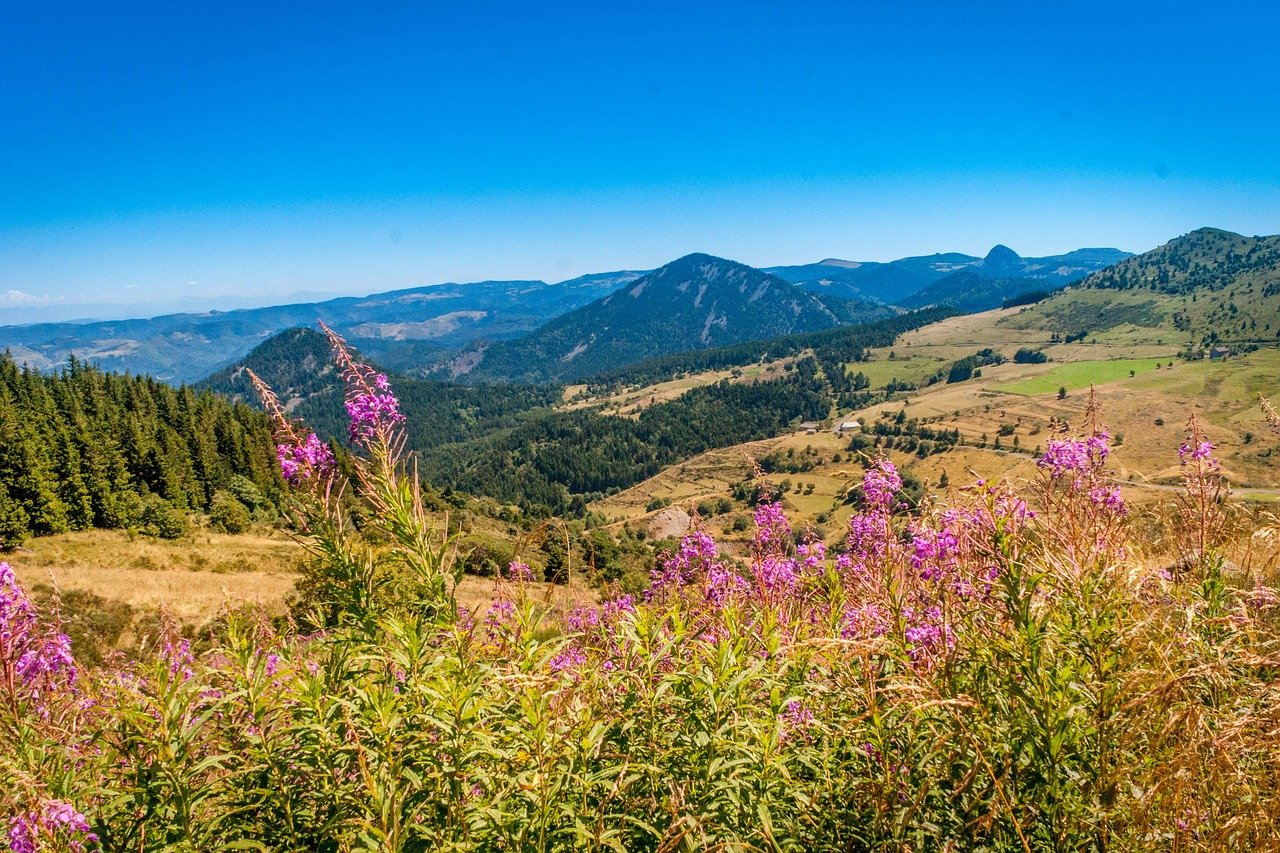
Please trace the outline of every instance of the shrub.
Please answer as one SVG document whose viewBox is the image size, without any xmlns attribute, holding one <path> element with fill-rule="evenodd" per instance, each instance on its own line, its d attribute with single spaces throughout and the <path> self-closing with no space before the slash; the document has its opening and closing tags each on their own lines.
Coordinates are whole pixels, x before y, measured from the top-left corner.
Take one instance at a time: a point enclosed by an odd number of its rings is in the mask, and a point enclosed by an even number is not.
<svg viewBox="0 0 1280 853">
<path fill-rule="evenodd" d="M 217 492 L 212 500 L 209 513 L 210 523 L 215 529 L 231 534 L 241 534 L 248 530 L 252 522 L 249 509 L 235 497 L 226 492 Z"/>
<path fill-rule="evenodd" d="M 186 513 L 157 495 L 147 495 L 143 500 L 138 522 L 139 531 L 145 535 L 163 539 L 178 539 L 186 532 L 188 523 Z"/>
</svg>

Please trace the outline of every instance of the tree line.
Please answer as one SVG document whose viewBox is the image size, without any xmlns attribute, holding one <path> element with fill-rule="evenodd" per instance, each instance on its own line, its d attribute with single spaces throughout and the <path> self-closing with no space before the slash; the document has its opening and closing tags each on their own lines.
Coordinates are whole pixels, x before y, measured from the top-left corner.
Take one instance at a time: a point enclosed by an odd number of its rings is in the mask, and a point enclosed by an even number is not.
<svg viewBox="0 0 1280 853">
<path fill-rule="evenodd" d="M 188 512 L 218 509 L 237 518 L 275 513 L 285 489 L 276 467 L 270 425 L 263 413 L 208 392 L 167 385 L 151 378 L 106 373 L 74 358 L 59 372 L 46 375 L 21 365 L 7 352 L 0 356 L 0 549 L 12 548 L 26 537 L 92 528 L 135 528 L 161 535 L 178 535 Z"/>
</svg>

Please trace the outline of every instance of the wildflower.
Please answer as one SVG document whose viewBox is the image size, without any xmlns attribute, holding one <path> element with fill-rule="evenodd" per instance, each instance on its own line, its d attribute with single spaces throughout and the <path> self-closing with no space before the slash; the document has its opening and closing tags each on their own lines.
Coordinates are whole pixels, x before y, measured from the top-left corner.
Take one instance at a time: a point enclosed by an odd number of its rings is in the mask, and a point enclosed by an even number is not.
<svg viewBox="0 0 1280 853">
<path fill-rule="evenodd" d="M 777 557 L 770 555 L 761 560 L 755 569 L 758 579 L 766 591 L 773 593 L 778 592 L 785 594 L 791 591 L 796 586 L 798 579 L 797 564 L 795 560 L 783 557 Z"/>
<path fill-rule="evenodd" d="M 812 726 L 814 719 L 813 713 L 799 699 L 793 699 L 788 702 L 779 717 L 782 724 L 781 736 L 783 740 L 788 740 L 798 735 L 808 739 L 807 730 Z"/>
<path fill-rule="evenodd" d="M 41 840 L 60 842 L 59 847 L 77 853 L 84 853 L 87 845 L 97 845 L 98 837 L 91 832 L 86 816 L 64 801 L 51 800 L 43 803 L 38 812 L 15 816 L 9 821 L 8 834 L 9 849 L 14 853 L 34 853 L 42 847 Z"/>
<path fill-rule="evenodd" d="M 9 563 L 0 562 L 0 684 L 7 684 L 18 692 L 18 696 L 34 703 L 37 713 L 45 717 L 48 712 L 47 702 L 55 693 L 75 686 L 77 672 L 68 637 L 62 633 L 42 631 L 39 626 L 35 610 L 24 590 L 17 583 Z"/>
<path fill-rule="evenodd" d="M 1037 463 L 1039 467 L 1049 469 L 1051 478 L 1060 479 L 1067 475 L 1078 476 L 1086 472 L 1090 465 L 1090 457 L 1088 447 L 1085 442 L 1071 440 L 1049 440 L 1045 451 Z"/>
<path fill-rule="evenodd" d="M 1119 487 L 1097 486 L 1090 490 L 1089 496 L 1090 500 L 1094 505 L 1119 515 L 1127 514 L 1127 508 L 1121 496 Z"/>
<path fill-rule="evenodd" d="M 1203 462 L 1207 468 L 1215 469 L 1219 466 L 1219 462 L 1213 455 L 1216 446 L 1203 437 L 1198 440 L 1185 442 L 1180 446 L 1178 452 L 1181 464 L 1185 465 L 1195 462 Z"/>
<path fill-rule="evenodd" d="M 190 647 L 190 640 L 182 639 L 176 646 L 171 642 L 166 642 L 163 648 L 163 657 L 169 664 L 169 670 L 170 676 L 175 677 L 181 675 L 183 681 L 190 680 L 194 675 L 193 665 L 194 659 Z"/>
<path fill-rule="evenodd" d="M 893 463 L 886 459 L 878 459 L 865 473 L 863 479 L 863 496 L 866 503 L 870 506 L 885 509 L 891 508 L 896 499 L 896 494 L 902 489 L 902 480 Z"/>
<path fill-rule="evenodd" d="M 529 565 L 521 561 L 514 560 L 509 563 L 508 570 L 508 577 L 512 580 L 519 582 L 533 581 L 533 573 Z"/>
<path fill-rule="evenodd" d="M 383 374 L 378 374 L 373 379 L 376 389 L 351 394 L 345 405 L 350 420 L 349 431 L 351 441 L 364 443 L 370 441 L 381 431 L 393 424 L 401 422 L 405 419 L 399 410 L 399 400 L 390 392 L 388 378 Z"/>
<path fill-rule="evenodd" d="M 495 640 L 512 625 L 515 619 L 516 609 L 515 604 L 502 598 L 493 602 L 487 610 L 483 620 L 487 639 L 491 641 Z"/>
<path fill-rule="evenodd" d="M 304 480 L 321 479 L 333 472 L 336 466 L 336 461 L 329 446 L 318 438 L 315 433 L 310 433 L 301 442 L 295 443 L 285 442 L 277 445 L 277 460 L 284 478 L 290 485 L 295 485 Z"/>
<path fill-rule="evenodd" d="M 634 613 L 636 608 L 633 596 L 629 594 L 624 594 L 616 598 L 606 601 L 603 607 L 603 621 L 610 623 L 616 622 L 625 615 Z"/>
<path fill-rule="evenodd" d="M 781 505 L 775 502 L 770 502 L 759 505 L 754 513 L 754 519 L 756 527 L 755 538 L 755 545 L 762 550 L 772 547 L 780 547 L 782 542 L 790 535 L 791 529 Z"/>
<path fill-rule="evenodd" d="M 566 617 L 566 625 L 571 631 L 585 632 L 598 627 L 600 623 L 600 614 L 595 608 L 579 607 L 570 611 Z"/>
<path fill-rule="evenodd" d="M 695 531 L 684 536 L 677 551 L 666 556 L 661 562 L 661 570 L 651 572 L 651 584 L 645 592 L 645 600 L 652 600 L 666 589 L 683 587 L 718 567 L 718 551 L 714 540 L 703 531 Z"/>
<path fill-rule="evenodd" d="M 549 666 L 552 671 L 558 673 L 573 672 L 586 663 L 587 659 L 583 650 L 574 645 L 569 645 L 551 659 Z"/>
</svg>

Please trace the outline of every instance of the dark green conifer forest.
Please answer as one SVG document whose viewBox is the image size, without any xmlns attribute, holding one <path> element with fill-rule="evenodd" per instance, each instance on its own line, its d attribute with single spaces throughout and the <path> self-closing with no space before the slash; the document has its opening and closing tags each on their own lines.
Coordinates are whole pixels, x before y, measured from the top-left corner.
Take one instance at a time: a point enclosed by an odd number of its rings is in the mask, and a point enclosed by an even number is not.
<svg viewBox="0 0 1280 853">
<path fill-rule="evenodd" d="M 92 528 L 127 528 L 165 537 L 181 534 L 189 511 L 206 512 L 218 506 L 230 518 L 274 516 L 283 493 L 266 416 L 250 407 L 186 387 L 175 388 L 149 378 L 105 373 L 73 359 L 57 374 L 44 374 L 19 366 L 8 353 L 0 356 L 0 549 L 11 548 L 28 536 Z"/>
</svg>

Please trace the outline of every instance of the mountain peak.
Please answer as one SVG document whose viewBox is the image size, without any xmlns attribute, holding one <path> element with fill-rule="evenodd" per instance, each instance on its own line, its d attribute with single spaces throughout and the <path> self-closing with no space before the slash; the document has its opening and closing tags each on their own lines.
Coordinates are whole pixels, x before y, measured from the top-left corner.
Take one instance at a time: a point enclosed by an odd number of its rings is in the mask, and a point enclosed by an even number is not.
<svg viewBox="0 0 1280 853">
<path fill-rule="evenodd" d="M 1002 244 L 997 244 L 989 251 L 984 260 L 984 264 L 989 265 L 993 264 L 1000 265 L 1019 262 L 1021 258 L 1019 254 L 1010 248 Z"/>
<path fill-rule="evenodd" d="M 553 320 L 530 335 L 513 342 L 494 344 L 476 367 L 475 375 L 483 378 L 556 380 L 580 378 L 656 356 L 839 326 L 842 318 L 813 294 L 777 276 L 738 262 L 703 253 L 693 253 L 676 259 L 628 284 L 621 290 Z"/>
</svg>

